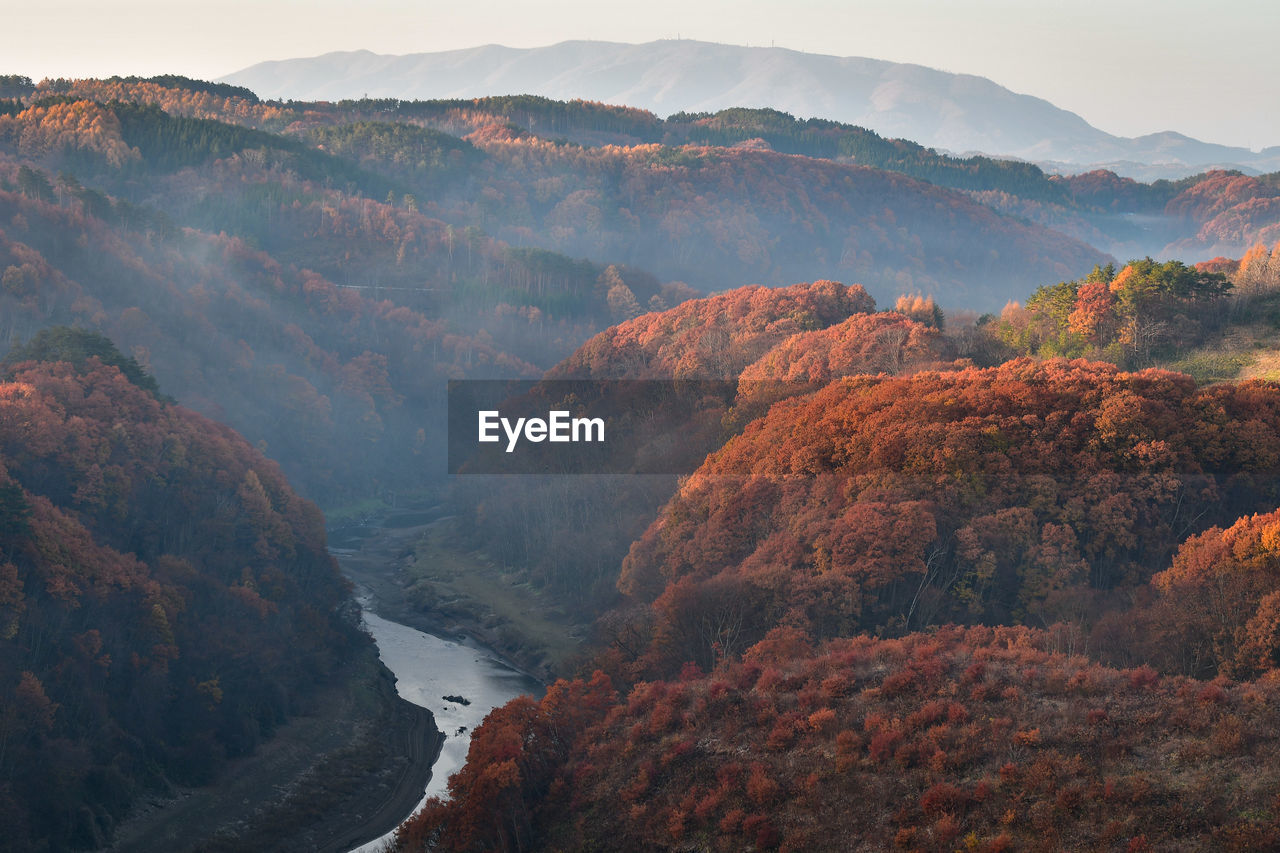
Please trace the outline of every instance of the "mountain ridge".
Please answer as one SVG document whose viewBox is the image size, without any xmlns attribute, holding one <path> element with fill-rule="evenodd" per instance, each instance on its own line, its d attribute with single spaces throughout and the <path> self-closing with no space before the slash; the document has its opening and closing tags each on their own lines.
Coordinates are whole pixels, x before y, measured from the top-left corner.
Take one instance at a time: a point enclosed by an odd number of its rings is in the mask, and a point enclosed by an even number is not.
<svg viewBox="0 0 1280 853">
<path fill-rule="evenodd" d="M 663 114 L 710 111 L 731 107 L 771 107 L 802 116 L 814 116 L 862 125 L 887 136 L 906 138 L 953 152 L 978 152 L 1055 164 L 1066 172 L 1099 165 L 1141 164 L 1131 172 L 1148 178 L 1182 176 L 1214 166 L 1266 171 L 1280 169 L 1280 145 L 1259 151 L 1203 142 L 1172 130 L 1132 138 L 1118 137 L 1094 127 L 1080 116 L 1033 95 L 1017 93 L 982 76 L 948 72 L 922 65 L 808 53 L 777 47 L 745 47 L 688 40 L 661 40 L 638 45 L 597 41 L 567 41 L 540 48 L 512 48 L 493 44 L 457 50 L 394 55 L 361 50 L 258 63 L 218 79 L 253 89 L 266 97 L 333 100 L 365 96 L 427 99 L 521 93 L 624 104 Z"/>
</svg>

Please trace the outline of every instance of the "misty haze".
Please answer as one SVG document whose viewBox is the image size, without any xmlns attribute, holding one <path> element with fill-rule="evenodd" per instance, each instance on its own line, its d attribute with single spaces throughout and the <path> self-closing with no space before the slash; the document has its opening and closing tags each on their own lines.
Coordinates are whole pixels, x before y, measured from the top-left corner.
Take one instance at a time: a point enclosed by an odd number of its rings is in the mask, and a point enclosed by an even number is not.
<svg viewBox="0 0 1280 853">
<path fill-rule="evenodd" d="M 548 47 L 463 46 L 427 52 L 323 51 L 317 10 L 315 51 L 222 75 L 0 76 L 0 806 L 2 850 L 940 850 L 1270 850 L 1280 848 L 1280 616 L 1280 150 L 1204 143 L 1174 130 L 1130 139 L 1103 132 L 1076 114 L 978 75 L 879 59 L 687 39 L 560 40 Z"/>
</svg>

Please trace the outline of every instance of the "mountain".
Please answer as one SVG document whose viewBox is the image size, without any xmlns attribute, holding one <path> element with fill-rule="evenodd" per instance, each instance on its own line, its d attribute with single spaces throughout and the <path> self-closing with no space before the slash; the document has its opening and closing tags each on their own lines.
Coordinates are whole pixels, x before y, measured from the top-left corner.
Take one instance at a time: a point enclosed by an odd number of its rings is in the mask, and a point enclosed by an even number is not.
<svg viewBox="0 0 1280 853">
<path fill-rule="evenodd" d="M 1274 684 L 1160 678 L 1152 668 L 1115 669 L 1062 653 L 1062 636 L 1049 631 L 984 627 L 891 638 L 856 637 L 813 646 L 797 631 L 783 629 L 707 676 L 691 667 L 678 681 L 642 683 L 620 691 L 606 675 L 553 685 L 541 702 L 527 696 L 491 713 L 472 738 L 470 763 L 453 779 L 449 801 L 434 799 L 400 829 L 394 851 L 533 850 L 792 850 L 821 851 L 928 850 L 1275 850 L 1280 834 L 1274 809 L 1276 738 L 1267 708 L 1276 697 Z"/>
<path fill-rule="evenodd" d="M 623 562 L 619 589 L 653 606 L 654 629 L 644 665 L 669 676 L 687 659 L 711 669 L 720 655 L 739 651 L 776 624 L 799 626 L 818 638 L 907 629 L 930 623 L 965 622 L 1051 624 L 1083 611 L 1099 612 L 1107 595 L 1141 585 L 1166 564 L 1181 535 L 1276 505 L 1277 493 L 1266 485 L 1274 461 L 1257 438 L 1280 401 L 1274 390 L 1230 385 L 1199 389 L 1184 375 L 1154 372 L 1124 373 L 1101 363 L 1013 360 L 998 368 L 834 381 L 816 394 L 776 404 L 691 475 Z M 732 600 L 733 635 L 704 630 L 703 611 Z M 1210 407 L 1222 413 L 1221 431 L 1210 438 L 1198 414 Z"/>
<path fill-rule="evenodd" d="M 1276 849 L 1280 833 L 1275 811 L 1271 709 L 1277 690 L 1280 526 L 1276 488 L 1280 399 L 1275 382 L 1198 386 L 1189 377 L 1159 370 L 1125 371 L 1101 362 L 1016 359 L 998 366 L 833 379 L 851 343 L 888 344 L 873 328 L 902 328 L 905 317 L 855 312 L 842 322 L 788 336 L 741 375 L 830 382 L 773 405 L 688 476 L 624 561 L 619 588 L 629 599 L 597 622 L 595 674 L 498 708 L 474 734 L 467 765 L 451 778 L 449 800 L 431 799 L 397 835 L 395 851 L 498 849 L 883 849 L 889 836 L 903 849 Z M 679 342 L 684 317 L 714 315 L 736 300 L 737 353 L 759 345 L 749 335 L 788 306 L 746 289 L 636 320 L 598 336 L 563 365 L 595 375 L 631 375 L 644 365 L 670 370 L 698 349 Z M 1079 291 L 1072 332 L 1087 332 L 1077 315 L 1103 292 L 1134 312 L 1173 307 L 1209 320 L 1217 313 L 1193 293 L 1220 283 L 1150 259 L 1038 292 L 1029 310 Z M 1244 288 L 1277 296 L 1265 249 L 1239 262 L 1216 261 Z M 786 294 L 795 301 L 857 296 L 817 282 Z M 1265 317 L 1267 305 L 1254 301 L 1241 314 Z M 926 317 L 925 305 L 902 299 L 899 306 Z"/>
<path fill-rule="evenodd" d="M 350 621 L 349 588 L 325 548 L 324 520 L 317 507 L 295 495 L 278 467 L 230 429 L 166 401 L 138 364 L 97 333 L 65 328 L 47 329 L 0 362 L 0 813 L 6 826 L 0 850 L 96 849 L 104 845 L 132 800 L 174 784 L 204 784 L 230 759 L 250 754 L 290 717 L 296 716 L 368 640 Z"/>
<path fill-rule="evenodd" d="M 401 292 L 438 301 L 449 291 L 481 299 L 485 310 L 528 305 L 554 317 L 585 319 L 593 305 L 613 315 L 593 264 L 631 267 L 708 292 L 754 282 L 775 286 L 829 277 L 859 282 L 882 301 L 913 290 L 932 293 L 945 304 L 995 311 L 1034 282 L 1063 280 L 1112 259 L 1078 240 L 991 209 L 964 194 L 870 166 L 745 147 L 716 147 L 717 137 L 735 138 L 744 127 L 681 127 L 703 145 L 595 145 L 538 136 L 504 120 L 496 105 L 483 104 L 482 123 L 461 140 L 407 124 L 415 119 L 453 126 L 454 102 L 320 104 L 314 109 L 224 101 L 213 111 L 186 95 L 163 107 L 205 115 L 171 116 L 155 105 L 164 95 L 125 81 L 81 81 L 0 118 L 0 150 L 28 158 L 49 175 L 72 171 L 80 183 L 162 210 L 172 223 L 239 236 L 282 262 L 291 262 L 367 294 Z M 513 275 L 494 288 L 489 272 L 452 281 L 452 264 L 472 261 L 470 244 L 489 234 L 507 247 L 497 253 Z M 341 191 L 352 218 L 338 225 L 315 192 Z M 255 131 L 204 117 L 234 112 L 269 128 L 288 120 L 283 132 Z M 19 167 L 12 177 L 30 195 L 52 200 L 56 192 Z M 642 309 L 663 286 L 631 277 L 627 284 Z M 576 112 L 574 106 L 543 102 L 537 115 Z M 982 171 L 981 165 L 942 160 L 933 166 Z M 130 94 L 147 106 L 114 104 Z M 524 301 L 529 290 L 538 292 L 539 305 Z M 1016 188 L 1016 181 L 984 185 Z"/>
<path fill-rule="evenodd" d="M 360 196 L 362 189 L 381 198 L 389 191 L 375 174 L 347 181 L 342 161 L 284 137 L 202 119 L 170 117 L 156 108 L 100 107 L 81 101 L 32 108 L 29 141 L 57 127 L 80 126 L 84 137 L 46 152 L 34 168 L 9 161 L 11 115 L 0 119 L 0 348 L 29 338 L 48 325 L 72 325 L 104 333 L 156 375 L 162 386 L 186 405 L 235 427 L 279 462 L 300 491 L 336 504 L 373 482 L 411 484 L 432 468 L 433 427 L 444 378 L 487 375 L 536 376 L 608 323 L 604 294 L 593 295 L 603 267 L 542 251 L 503 246 L 477 230 L 450 226 L 413 209 Z M 615 268 L 615 275 L 639 300 L 650 300 L 649 280 Z M 582 313 L 595 302 L 602 315 L 596 320 Z M 666 289 L 667 303 L 679 302 L 679 290 Z M 339 460 L 344 471 L 334 471 L 325 460 Z"/>
<path fill-rule="evenodd" d="M 426 415 L 445 376 L 492 372 L 536 376 L 536 370 L 488 342 L 414 308 L 384 298 L 369 290 L 340 286 L 313 269 L 301 269 L 246 244 L 244 239 L 145 225 L 141 211 L 103 198 L 102 218 L 0 189 L 0 214 L 6 226 L 0 234 L 0 340 L 5 346 L 31 337 L 48 325 L 74 325 L 107 334 L 156 375 L 162 386 L 192 408 L 229 423 L 264 448 L 311 494 L 341 500 L 349 487 L 369 477 L 388 483 L 387 475 L 398 469 L 411 476 L 405 458 L 430 468 L 418 452 L 429 446 L 431 421 Z M 366 215 L 384 235 L 387 221 L 364 205 L 331 197 L 332 225 L 343 231 Z M 321 248 L 331 236 L 304 237 L 306 226 L 275 219 L 274 234 L 310 247 L 313 266 L 322 266 Z M 410 246 L 404 265 L 423 271 L 427 266 Z M 419 219 L 407 227 L 427 238 L 430 227 Z M 474 256 L 482 264 L 489 250 L 477 244 Z M 376 268 L 379 248 L 363 259 Z M 131 226 L 116 216 L 134 216 Z M 340 461 L 338 472 L 324 460 Z M 491 323 L 492 335 L 505 329 Z"/>
<path fill-rule="evenodd" d="M 781 48 L 746 47 L 680 40 L 662 40 L 639 45 L 573 40 L 541 48 L 519 49 L 491 45 L 461 50 L 393 56 L 359 51 L 260 63 L 227 75 L 221 81 L 244 86 L 266 97 L 315 100 L 372 97 L 428 99 L 526 93 L 561 99 L 578 98 L 650 109 L 659 114 L 710 111 L 739 106 L 771 107 L 802 116 L 815 116 L 862 125 L 886 136 L 902 137 L 956 152 L 977 151 L 1059 164 L 1067 172 L 1092 163 L 1146 179 L 1186 175 L 1212 167 L 1240 167 L 1266 171 L 1280 169 L 1280 146 L 1255 153 L 1243 148 L 1209 144 L 1169 131 L 1131 139 L 1113 136 L 1042 99 L 1010 91 L 986 78 L 867 58 L 810 54 Z"/>
<path fill-rule="evenodd" d="M 37 160 L 51 174 L 70 170 L 81 180 L 100 180 L 107 165 L 115 178 L 94 188 L 159 206 L 177 223 L 246 236 L 246 219 L 202 195 L 174 171 L 231 157 L 260 166 L 287 161 L 296 176 L 373 199 L 398 198 L 438 220 L 438 228 L 480 229 L 514 247 L 535 246 L 603 263 L 627 263 L 707 290 L 733 287 L 752 280 L 776 285 L 832 276 L 862 283 L 883 300 L 914 289 L 933 293 L 947 304 L 994 310 L 1025 291 L 1025 282 L 1077 274 L 1092 265 L 1061 234 L 1116 257 L 1176 256 L 1192 262 L 1242 254 L 1257 242 L 1274 242 L 1280 210 L 1280 173 L 1255 177 L 1221 169 L 1181 179 L 1143 183 L 1100 169 L 1063 178 L 1024 160 L 948 156 L 909 140 L 889 139 L 859 126 L 822 119 L 803 119 L 769 108 L 729 108 L 716 113 L 679 113 L 665 119 L 643 109 L 528 95 L 425 101 L 264 102 L 246 88 L 178 78 L 113 78 L 105 80 L 43 80 L 26 100 L 0 109 L 0 145 Z M 397 248 L 379 263 L 321 252 L 332 264 L 317 271 L 397 287 L 415 287 L 415 266 L 395 262 Z M 942 197 L 913 183 L 874 187 L 882 170 L 959 192 L 1007 216 L 995 221 L 970 211 L 949 221 L 909 211 L 908 195 L 938 210 L 956 207 L 959 196 Z M 669 239 L 689 211 L 714 207 L 718 227 L 685 234 L 682 247 Z M 572 261 L 517 247 L 507 258 L 582 277 Z M 827 185 L 835 173 L 845 173 L 858 191 L 804 202 L 814 186 Z M 260 208 L 250 220 L 263 249 L 279 239 Z M 634 269 L 626 276 L 643 308 L 661 284 L 637 282 Z M 888 192 L 897 228 L 884 229 L 876 199 Z M 158 191 L 137 173 L 157 172 L 184 186 Z M 575 312 L 612 314 L 599 291 L 595 306 L 579 302 Z M 857 230 L 857 253 L 839 238 Z M 297 259 L 311 266 L 315 253 L 310 246 Z M 995 243 L 997 256 L 971 256 Z M 1060 233 L 1031 233 L 1028 222 Z M 917 220 L 911 234 L 901 229 L 905 218 Z M 538 360 L 526 347 L 520 357 Z"/>
</svg>

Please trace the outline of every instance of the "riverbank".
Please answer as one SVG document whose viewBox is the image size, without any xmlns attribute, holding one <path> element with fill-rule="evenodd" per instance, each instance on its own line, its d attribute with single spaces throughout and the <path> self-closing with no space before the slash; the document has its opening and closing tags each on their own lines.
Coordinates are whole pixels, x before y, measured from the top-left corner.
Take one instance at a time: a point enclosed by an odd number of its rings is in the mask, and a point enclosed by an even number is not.
<svg viewBox="0 0 1280 853">
<path fill-rule="evenodd" d="M 430 712 L 398 697 L 392 677 L 371 646 L 362 650 L 334 682 L 318 691 L 310 714 L 291 719 L 252 755 L 231 761 L 213 784 L 199 788 L 175 788 L 168 796 L 145 798 L 118 828 L 112 851 L 203 851 L 226 853 L 269 850 L 341 853 L 391 831 L 418 804 L 444 740 Z"/>
<path fill-rule="evenodd" d="M 439 636 L 467 636 L 497 653 L 515 667 L 545 683 L 574 674 L 582 655 L 587 627 L 571 619 L 556 603 L 503 569 L 481 552 L 458 548 L 452 543 L 452 518 L 419 512 L 387 516 L 379 526 L 367 529 L 366 535 L 336 540 L 332 550 L 346 574 L 372 599 L 372 609 L 384 618 Z"/>
<path fill-rule="evenodd" d="M 164 795 L 146 796 L 118 828 L 112 851 L 200 851 L 204 853 L 236 853 L 262 850 L 343 853 L 391 831 L 418 806 L 446 739 L 431 712 L 400 697 L 393 678 L 372 646 L 363 650 L 334 682 L 318 691 L 309 714 L 292 718 L 252 755 L 231 761 L 211 786 L 174 789 Z M 462 551 L 449 546 L 450 520 L 430 511 L 395 514 L 351 537 L 336 539 L 332 550 L 344 573 L 370 601 L 369 610 L 387 619 L 436 636 L 469 637 L 543 684 L 572 671 L 584 630 L 526 586 L 516 583 L 482 553 Z"/>
<path fill-rule="evenodd" d="M 393 677 L 370 646 L 313 699 L 312 712 L 289 720 L 252 755 L 231 761 L 213 784 L 199 788 L 174 788 L 164 795 L 146 795 L 117 830 L 112 851 L 194 851 L 224 853 L 267 850 L 342 853 L 391 832 L 418 804 L 446 739 L 429 710 L 400 698 Z M 433 510 L 392 514 L 349 538 L 336 540 L 332 550 L 344 574 L 355 583 L 378 616 L 436 636 L 472 638 L 542 684 L 572 673 L 585 629 L 527 585 L 519 583 L 481 553 L 455 549 L 450 542 L 451 521 Z"/>
</svg>

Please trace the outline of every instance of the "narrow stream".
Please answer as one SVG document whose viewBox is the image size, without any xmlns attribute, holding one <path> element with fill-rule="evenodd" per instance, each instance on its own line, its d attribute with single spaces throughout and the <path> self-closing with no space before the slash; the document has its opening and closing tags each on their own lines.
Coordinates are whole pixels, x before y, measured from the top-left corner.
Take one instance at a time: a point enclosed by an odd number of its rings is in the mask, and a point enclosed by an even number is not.
<svg viewBox="0 0 1280 853">
<path fill-rule="evenodd" d="M 471 733 L 491 710 L 520 695 L 542 696 L 544 688 L 538 681 L 506 665 L 492 652 L 468 640 L 454 641 L 434 636 L 382 618 L 367 609 L 368 601 L 362 601 L 365 621 L 377 644 L 382 661 L 397 678 L 397 691 L 404 699 L 430 710 L 446 739 L 423 797 L 446 796 L 448 777 L 465 763 Z M 394 832 L 356 848 L 352 853 L 375 853 L 393 836 Z"/>
</svg>

